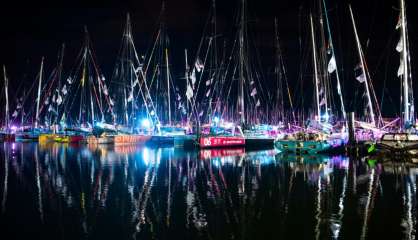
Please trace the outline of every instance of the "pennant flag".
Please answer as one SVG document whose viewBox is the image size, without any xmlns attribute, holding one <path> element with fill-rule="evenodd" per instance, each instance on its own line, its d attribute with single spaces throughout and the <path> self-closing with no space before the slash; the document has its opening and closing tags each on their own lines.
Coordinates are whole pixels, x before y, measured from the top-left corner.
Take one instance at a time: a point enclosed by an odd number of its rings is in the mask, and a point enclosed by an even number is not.
<svg viewBox="0 0 418 240">
<path fill-rule="evenodd" d="M 192 85 L 194 85 L 196 81 L 196 75 L 195 70 L 194 68 L 190 77 Z"/>
<path fill-rule="evenodd" d="M 71 77 L 68 77 L 67 80 L 68 83 L 71 84 L 72 84 L 73 81 Z"/>
<path fill-rule="evenodd" d="M 199 117 L 203 116 L 203 112 L 204 113 L 202 110 L 199 114 Z"/>
<path fill-rule="evenodd" d="M 250 85 L 253 85 L 254 83 L 254 81 L 252 81 L 251 80 Z"/>
<path fill-rule="evenodd" d="M 210 79 L 206 81 L 206 86 L 212 85 L 211 84 L 213 80 L 214 79 Z"/>
<path fill-rule="evenodd" d="M 330 73 L 330 74 L 334 72 L 336 69 L 336 63 L 335 56 L 333 55 L 329 62 L 328 67 L 328 73 Z"/>
<path fill-rule="evenodd" d="M 366 78 L 364 74 L 362 72 L 362 74 L 356 77 L 356 78 L 360 83 L 364 83 L 366 80 Z"/>
<path fill-rule="evenodd" d="M 187 87 L 186 96 L 188 100 L 192 100 L 191 99 L 193 96 L 193 90 L 189 84 Z"/>
<path fill-rule="evenodd" d="M 22 104 L 20 103 L 18 103 L 16 108 L 19 109 L 23 108 L 22 107 Z"/>
<path fill-rule="evenodd" d="M 326 104 L 326 99 L 324 98 L 322 98 L 321 103 L 320 101 L 319 106 L 322 106 Z"/>
<path fill-rule="evenodd" d="M 253 97 L 257 94 L 257 92 L 256 88 L 254 88 L 251 93 L 250 95 Z"/>
<path fill-rule="evenodd" d="M 108 89 L 106 85 L 103 85 L 103 91 L 104 95 L 108 96 Z"/>
<path fill-rule="evenodd" d="M 399 29 L 401 26 L 402 24 L 401 17 L 399 14 L 397 25 L 396 24 L 396 29 Z"/>
<path fill-rule="evenodd" d="M 129 96 L 127 100 L 129 102 L 131 102 L 133 99 L 133 92 L 131 92 L 130 91 Z"/>
<path fill-rule="evenodd" d="M 56 101 L 59 106 L 62 102 L 63 101 L 61 95 L 58 95 L 57 100 Z"/>
<path fill-rule="evenodd" d="M 15 110 L 12 115 L 13 118 L 15 118 L 19 115 L 18 114 L 17 110 Z"/>
<path fill-rule="evenodd" d="M 101 79 L 104 83 L 105 79 L 104 75 L 102 75 Z"/>
<path fill-rule="evenodd" d="M 49 103 L 49 99 L 48 98 L 44 101 L 44 105 L 48 105 Z"/>
<path fill-rule="evenodd" d="M 209 97 L 211 90 L 209 89 L 206 94 L 206 97 Z"/>
<path fill-rule="evenodd" d="M 68 91 L 67 92 L 67 88 L 65 84 L 62 89 L 63 96 L 64 95 L 66 95 Z"/>
<path fill-rule="evenodd" d="M 259 107 L 260 105 L 260 100 L 257 100 L 256 107 Z"/>
<path fill-rule="evenodd" d="M 201 58 L 197 58 L 197 62 L 196 60 L 195 66 L 196 70 L 200 73 L 204 68 L 204 66 L 201 60 L 199 59 Z"/>
<path fill-rule="evenodd" d="M 404 63 L 402 59 L 401 59 L 399 68 L 398 69 L 397 76 L 399 77 L 404 74 Z"/>
<path fill-rule="evenodd" d="M 110 97 L 109 100 L 109 104 L 112 106 L 114 106 L 114 103 L 112 99 Z"/>
<path fill-rule="evenodd" d="M 401 38 L 398 43 L 396 47 L 396 51 L 400 53 L 402 52 L 403 48 L 403 43 L 402 38 Z"/>
<path fill-rule="evenodd" d="M 53 111 L 53 109 L 52 105 L 49 105 L 48 109 L 48 113 L 49 112 Z"/>
</svg>

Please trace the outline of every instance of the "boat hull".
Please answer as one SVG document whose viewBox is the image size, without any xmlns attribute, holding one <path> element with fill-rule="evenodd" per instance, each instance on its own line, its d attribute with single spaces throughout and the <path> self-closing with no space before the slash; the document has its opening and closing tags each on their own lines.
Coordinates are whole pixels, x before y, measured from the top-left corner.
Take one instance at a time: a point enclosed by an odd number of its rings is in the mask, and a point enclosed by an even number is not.
<svg viewBox="0 0 418 240">
<path fill-rule="evenodd" d="M 151 136 L 149 135 L 115 135 L 114 137 L 113 135 L 115 145 L 125 145 L 140 144 L 144 144 L 148 142 L 151 138 Z"/>
<path fill-rule="evenodd" d="M 86 140 L 84 136 L 80 135 L 70 135 L 72 136 L 64 135 L 57 135 L 56 137 L 55 135 L 54 141 L 60 143 L 84 143 L 85 141 Z"/>
<path fill-rule="evenodd" d="M 299 154 L 312 154 L 328 152 L 344 146 L 345 141 L 341 139 L 335 139 L 331 140 L 316 141 L 288 140 L 278 140 L 274 143 L 276 148 L 283 152 L 289 152 Z"/>
<path fill-rule="evenodd" d="M 0 142 L 14 142 L 15 140 L 15 134 L 3 133 L 1 133 L 0 136 Z"/>
<path fill-rule="evenodd" d="M 230 136 L 227 136 L 223 137 L 200 137 L 199 140 L 199 146 L 202 148 L 215 148 L 232 147 L 245 146 L 246 141 L 244 137 L 237 137 L 233 136 L 229 137 Z"/>
</svg>

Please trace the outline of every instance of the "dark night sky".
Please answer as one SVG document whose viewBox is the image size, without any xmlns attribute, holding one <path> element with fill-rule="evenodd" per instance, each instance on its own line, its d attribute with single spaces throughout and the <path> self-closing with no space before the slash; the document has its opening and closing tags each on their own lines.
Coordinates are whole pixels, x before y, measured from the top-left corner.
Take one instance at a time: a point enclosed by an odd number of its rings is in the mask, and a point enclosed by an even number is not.
<svg viewBox="0 0 418 240">
<path fill-rule="evenodd" d="M 12 6 L 2 6 L 0 12 L 0 64 L 6 64 L 13 89 L 23 82 L 31 84 L 39 67 L 41 56 L 46 57 L 46 70 L 50 71 L 55 65 L 59 47 L 65 41 L 66 47 L 65 69 L 69 70 L 81 46 L 83 35 L 83 26 L 87 25 L 93 42 L 98 60 L 105 75 L 110 76 L 120 43 L 126 12 L 131 13 L 136 43 L 139 52 L 144 53 L 151 42 L 161 6 L 161 0 L 110 1 L 104 0 L 99 3 L 84 1 L 43 2 L 35 6 L 17 2 Z M 396 71 L 400 60 L 394 49 L 398 40 L 398 35 L 395 29 L 398 13 L 398 0 L 339 0 L 333 1 L 327 0 L 336 51 L 342 74 L 346 103 L 353 105 L 356 92 L 361 90 L 353 75 L 353 69 L 357 62 L 355 44 L 347 5 L 351 2 L 355 15 L 359 32 L 379 100 L 382 94 L 384 80 L 387 76 L 387 91 L 384 104 L 386 115 L 394 115 L 399 107 L 399 82 L 396 78 Z M 303 0 L 247 0 L 253 38 L 260 50 L 261 59 L 266 67 L 265 72 L 273 67 L 273 18 L 278 17 L 281 46 L 284 52 L 291 87 L 295 88 L 298 77 L 301 54 L 299 46 L 299 36 L 304 41 L 310 39 L 306 31 L 308 24 L 307 14 L 313 1 Z M 168 29 L 172 48 L 174 76 L 182 76 L 184 65 L 183 54 L 184 48 L 189 48 L 192 55 L 200 39 L 202 30 L 210 7 L 210 0 L 166 0 Z M 226 38 L 231 36 L 238 0 L 217 0 L 219 32 Z M 409 4 L 408 13 L 409 35 L 411 45 L 413 72 L 418 61 L 418 45 L 417 17 L 412 6 L 412 0 L 405 0 Z M 22 80 L 25 73 L 32 77 Z M 311 68 L 305 74 L 309 76 Z"/>
</svg>

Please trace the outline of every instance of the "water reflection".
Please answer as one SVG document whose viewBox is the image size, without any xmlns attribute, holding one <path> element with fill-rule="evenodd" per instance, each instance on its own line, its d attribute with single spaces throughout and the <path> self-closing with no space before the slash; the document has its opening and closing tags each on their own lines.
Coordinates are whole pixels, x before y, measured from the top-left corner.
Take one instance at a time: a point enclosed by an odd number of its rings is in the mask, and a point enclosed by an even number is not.
<svg viewBox="0 0 418 240">
<path fill-rule="evenodd" d="M 244 239 L 305 238 L 311 239 L 368 238 L 388 237 L 398 239 L 414 239 L 416 232 L 416 178 L 418 170 L 412 166 L 386 163 L 382 164 L 372 159 L 350 159 L 344 156 L 314 156 L 284 155 L 272 150 L 249 152 L 244 149 L 206 150 L 187 152 L 171 148 L 139 148 L 131 146 L 106 147 L 100 146 L 77 146 L 57 144 L 45 145 L 17 144 L 3 144 L 0 149 L 1 205 L 1 224 L 18 238 L 69 239 L 173 239 Z"/>
</svg>

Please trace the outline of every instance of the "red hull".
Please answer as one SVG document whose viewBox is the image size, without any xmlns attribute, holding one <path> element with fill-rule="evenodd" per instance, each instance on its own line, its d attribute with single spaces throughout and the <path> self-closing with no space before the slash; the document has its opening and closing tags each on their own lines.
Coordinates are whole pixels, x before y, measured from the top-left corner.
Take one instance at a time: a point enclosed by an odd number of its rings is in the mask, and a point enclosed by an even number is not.
<svg viewBox="0 0 418 240">
<path fill-rule="evenodd" d="M 245 146 L 245 138 L 243 137 L 200 137 L 199 140 L 199 146 L 202 148 L 217 148 L 228 147 Z"/>
<path fill-rule="evenodd" d="M 208 149 L 200 150 L 200 156 L 202 160 L 206 159 L 217 158 L 229 157 L 236 156 L 243 156 L 245 153 L 245 148 L 229 148 L 225 149 Z"/>
</svg>

